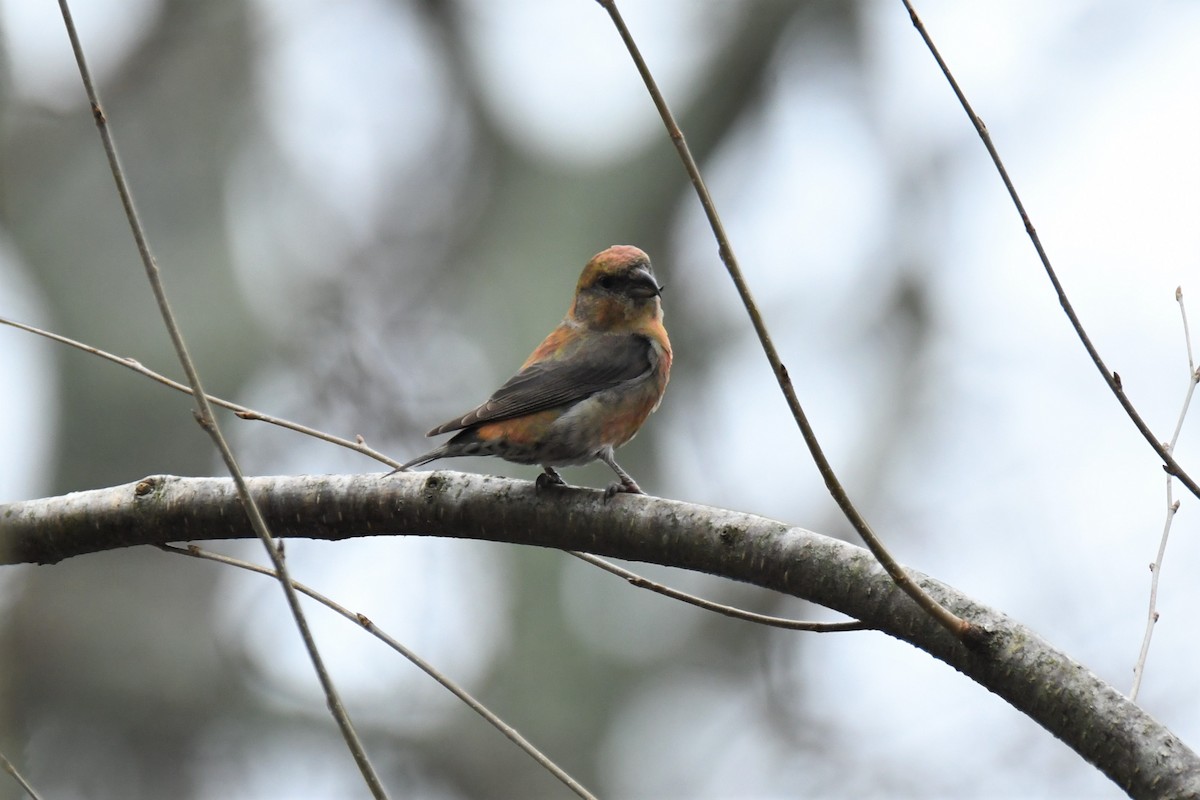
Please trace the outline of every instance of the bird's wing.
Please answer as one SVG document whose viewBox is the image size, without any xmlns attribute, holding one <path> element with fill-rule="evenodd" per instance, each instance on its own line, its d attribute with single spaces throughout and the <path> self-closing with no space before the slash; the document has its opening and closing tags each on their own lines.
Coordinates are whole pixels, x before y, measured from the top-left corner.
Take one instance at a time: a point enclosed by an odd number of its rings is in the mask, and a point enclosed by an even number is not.
<svg viewBox="0 0 1200 800">
<path fill-rule="evenodd" d="M 640 335 L 603 335 L 591 338 L 563 360 L 542 360 L 529 365 L 512 377 L 479 407 L 430 431 L 427 435 L 432 436 L 465 428 L 485 422 L 503 420 L 575 403 L 599 392 L 647 374 L 654 368 L 654 357 L 650 340 Z"/>
</svg>

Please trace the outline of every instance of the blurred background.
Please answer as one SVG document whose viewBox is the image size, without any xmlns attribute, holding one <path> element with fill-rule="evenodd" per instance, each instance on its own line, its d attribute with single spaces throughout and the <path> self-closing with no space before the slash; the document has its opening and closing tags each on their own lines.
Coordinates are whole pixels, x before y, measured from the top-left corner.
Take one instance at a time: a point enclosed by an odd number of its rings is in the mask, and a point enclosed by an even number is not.
<svg viewBox="0 0 1200 800">
<path fill-rule="evenodd" d="M 849 537 L 793 427 L 672 147 L 605 12 L 591 1 L 76 0 L 77 21 L 172 300 L 210 392 L 408 457 L 426 448 L 423 431 L 484 399 L 563 315 L 582 264 L 610 243 L 636 243 L 653 256 L 677 358 L 665 403 L 620 459 L 651 494 L 764 514 L 832 535 Z M 1126 691 L 1146 618 L 1150 572 L 1166 512 L 1165 476 L 1076 341 L 986 153 L 898 2 L 641 0 L 622 9 L 695 151 L 803 403 L 852 495 L 901 559 L 1013 615 Z M 593 791 L 610 798 L 1113 798 L 1122 793 L 1045 731 L 939 662 L 879 634 L 804 635 L 754 627 L 651 596 L 555 551 L 400 537 L 288 545 L 294 575 L 372 619 L 465 685 Z M 341 798 L 367 794 L 327 712 L 278 588 L 261 578 L 153 551 L 130 550 L 0 571 L 0 748 L 48 798 Z M 1175 425 L 1189 375 L 1175 286 L 1200 320 L 1199 5 L 1176 2 L 930 3 L 917 8 L 995 139 L 1082 320 L 1151 426 L 1165 439 Z M 179 375 L 116 198 L 55 4 L 0 0 L 0 312 Z M 0 502 L 114 485 L 155 473 L 224 474 L 186 399 L 115 366 L 5 327 L 0 330 Z M 393 796 L 427 798 L 562 797 L 564 788 L 400 657 L 316 607 L 311 620 L 344 697 Z M 1200 746 L 1197 503 L 1184 496 L 1162 576 L 1159 621 L 1140 702 L 1193 747 Z M 245 470 L 256 474 L 380 471 L 380 465 L 313 440 L 225 417 Z M 678 587 L 762 612 L 831 618 L 804 603 L 702 576 L 643 568 Z M 533 479 L 536 470 L 486 459 L 439 465 Z M 1200 473 L 1196 409 L 1180 443 L 1180 461 Z M 568 481 L 604 487 L 606 467 L 566 470 Z M 243 542 L 221 550 L 261 561 L 261 547 Z M 0 798 L 22 796 L 0 777 Z"/>
</svg>

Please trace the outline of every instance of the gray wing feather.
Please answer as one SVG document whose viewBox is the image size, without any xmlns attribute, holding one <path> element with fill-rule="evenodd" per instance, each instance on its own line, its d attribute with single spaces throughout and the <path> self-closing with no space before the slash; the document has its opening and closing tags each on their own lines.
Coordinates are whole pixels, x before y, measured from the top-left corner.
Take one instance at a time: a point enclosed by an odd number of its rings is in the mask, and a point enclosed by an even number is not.
<svg viewBox="0 0 1200 800">
<path fill-rule="evenodd" d="M 464 415 L 434 428 L 427 435 L 432 436 L 466 428 L 486 422 L 508 419 L 578 402 L 599 392 L 648 374 L 654 367 L 652 345 L 647 338 L 635 335 L 596 336 L 591 343 L 562 361 L 540 362 L 525 368 L 511 378 L 480 406 Z"/>
</svg>

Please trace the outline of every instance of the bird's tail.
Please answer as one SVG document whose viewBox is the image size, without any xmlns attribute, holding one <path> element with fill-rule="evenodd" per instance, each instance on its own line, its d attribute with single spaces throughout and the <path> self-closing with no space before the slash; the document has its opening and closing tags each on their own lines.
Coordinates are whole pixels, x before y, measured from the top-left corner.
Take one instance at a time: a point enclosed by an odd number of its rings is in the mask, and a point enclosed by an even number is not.
<svg viewBox="0 0 1200 800">
<path fill-rule="evenodd" d="M 499 455 L 496 451 L 486 447 L 486 443 L 482 443 L 473 428 L 460 432 L 442 445 L 419 456 L 414 458 L 397 468 L 392 474 L 444 458 L 485 455 Z"/>
<path fill-rule="evenodd" d="M 403 464 L 399 467 L 388 474 L 394 474 L 397 472 L 406 471 L 413 467 L 419 466 L 439 459 L 447 456 L 446 447 L 442 446 L 434 449 Z"/>
</svg>

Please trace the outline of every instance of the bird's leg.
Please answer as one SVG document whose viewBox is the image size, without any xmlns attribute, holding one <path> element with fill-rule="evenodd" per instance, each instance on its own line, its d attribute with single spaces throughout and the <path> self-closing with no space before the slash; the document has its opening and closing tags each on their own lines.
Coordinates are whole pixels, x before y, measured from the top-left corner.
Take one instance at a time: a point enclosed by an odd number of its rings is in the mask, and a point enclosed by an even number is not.
<svg viewBox="0 0 1200 800">
<path fill-rule="evenodd" d="M 556 470 L 548 466 L 543 466 L 544 473 L 538 475 L 535 484 L 535 488 L 540 490 L 552 486 L 565 486 L 566 482 Z"/>
<path fill-rule="evenodd" d="M 618 476 L 620 480 L 609 485 L 604 493 L 607 500 L 619 493 L 644 494 L 636 482 L 626 471 L 622 469 L 616 461 L 611 447 L 605 447 L 598 455 Z"/>
</svg>

